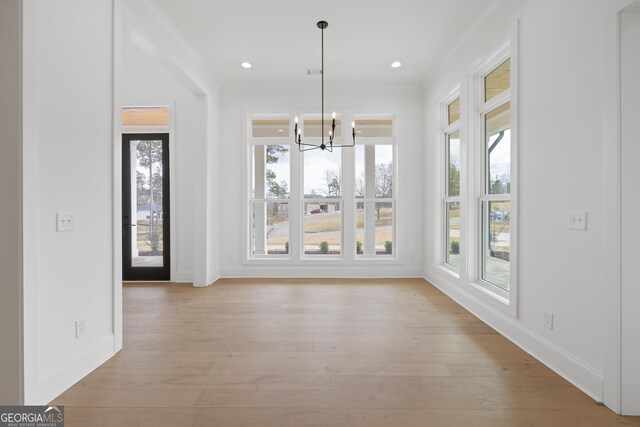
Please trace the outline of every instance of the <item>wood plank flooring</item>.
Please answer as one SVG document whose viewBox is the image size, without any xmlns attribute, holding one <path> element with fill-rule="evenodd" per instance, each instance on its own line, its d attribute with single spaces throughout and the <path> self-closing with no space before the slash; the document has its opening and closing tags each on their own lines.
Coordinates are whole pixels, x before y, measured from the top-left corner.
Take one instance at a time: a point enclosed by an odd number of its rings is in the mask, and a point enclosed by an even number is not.
<svg viewBox="0 0 640 427">
<path fill-rule="evenodd" d="M 140 284 L 124 286 L 124 350 L 52 402 L 66 407 L 66 426 L 293 426 L 339 426 L 536 427 L 640 426 L 640 418 L 620 417 L 594 401 L 486 325 L 423 280 L 297 280 L 254 279 L 248 280 L 222 280 L 208 288 L 197 289 L 185 284 Z"/>
</svg>

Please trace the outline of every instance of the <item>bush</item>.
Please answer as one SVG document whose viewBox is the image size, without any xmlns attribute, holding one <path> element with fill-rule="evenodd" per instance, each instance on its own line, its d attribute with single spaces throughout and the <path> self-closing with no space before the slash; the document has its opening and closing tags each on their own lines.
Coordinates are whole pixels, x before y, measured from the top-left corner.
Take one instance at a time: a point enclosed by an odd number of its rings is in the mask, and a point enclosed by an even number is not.
<svg viewBox="0 0 640 427">
<path fill-rule="evenodd" d="M 285 244 L 285 253 L 288 254 L 289 252 L 289 244 L 288 240 Z"/>
<path fill-rule="evenodd" d="M 388 254 L 392 254 L 392 241 L 385 241 L 385 253 Z"/>
<path fill-rule="evenodd" d="M 459 254 L 460 250 L 460 245 L 458 241 L 452 241 L 450 244 L 450 253 L 453 254 Z"/>
<path fill-rule="evenodd" d="M 320 253 L 323 254 L 328 254 L 329 252 L 329 245 L 327 241 L 322 241 L 319 246 Z"/>
<path fill-rule="evenodd" d="M 160 252 L 160 245 L 162 241 L 162 226 L 156 223 L 152 230 L 149 232 L 147 240 L 145 238 L 146 243 L 149 244 L 151 252 L 155 254 Z"/>
<path fill-rule="evenodd" d="M 356 248 L 357 254 L 363 254 L 362 242 L 358 241 L 356 243 Z"/>
</svg>

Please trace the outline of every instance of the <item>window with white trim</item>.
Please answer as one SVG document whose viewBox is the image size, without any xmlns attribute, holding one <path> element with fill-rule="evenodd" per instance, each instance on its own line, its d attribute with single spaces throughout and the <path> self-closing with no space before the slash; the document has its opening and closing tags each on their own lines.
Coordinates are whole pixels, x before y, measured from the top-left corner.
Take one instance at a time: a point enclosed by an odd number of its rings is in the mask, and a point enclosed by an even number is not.
<svg viewBox="0 0 640 427">
<path fill-rule="evenodd" d="M 247 115 L 247 178 L 248 197 L 246 228 L 246 244 L 248 248 L 244 261 L 275 259 L 285 262 L 309 264 L 321 260 L 350 261 L 372 259 L 395 259 L 397 254 L 396 238 L 396 116 L 392 114 L 361 114 L 345 113 L 336 117 L 336 128 L 333 151 L 312 150 L 300 152 L 293 141 L 292 117 L 300 117 L 300 128 L 305 142 L 319 144 L 322 136 L 320 115 L 315 114 Z M 344 135 L 351 140 L 351 121 L 355 121 L 357 135 L 355 147 L 338 148 L 345 140 Z M 325 140 L 331 127 L 325 125 Z"/>
<path fill-rule="evenodd" d="M 506 293 L 510 292 L 511 226 L 511 179 L 512 173 L 511 98 L 510 94 L 511 82 L 511 59 L 507 57 L 481 78 L 481 98 L 479 103 L 480 141 L 482 155 L 481 190 L 478 200 L 479 216 L 480 245 L 479 256 L 480 267 L 479 271 L 480 279 Z"/>
<path fill-rule="evenodd" d="M 395 151 L 394 117 L 360 119 L 355 121 L 358 134 L 355 150 L 355 205 L 356 231 L 355 254 L 357 258 L 371 257 L 394 256 L 395 214 L 395 163 L 394 159 Z"/>
<path fill-rule="evenodd" d="M 289 119 L 256 119 L 251 122 L 251 139 L 252 143 L 250 147 L 251 159 L 251 184 L 249 208 L 250 212 L 250 255 L 255 256 L 278 256 L 285 257 L 289 255 L 289 246 L 290 226 L 289 217 L 290 195 L 290 147 L 288 143 L 289 129 Z"/>
<path fill-rule="evenodd" d="M 461 223 L 460 219 L 461 205 L 460 185 L 461 167 L 460 111 L 460 96 L 446 105 L 444 133 L 445 148 L 444 153 L 444 197 L 443 201 L 444 215 L 444 261 L 447 265 L 457 269 L 460 269 L 460 239 Z"/>
<path fill-rule="evenodd" d="M 304 190 L 303 199 L 303 256 L 338 256 L 342 255 L 343 231 L 342 168 L 342 150 L 335 148 L 333 152 L 314 150 L 303 152 L 303 186 Z"/>
</svg>

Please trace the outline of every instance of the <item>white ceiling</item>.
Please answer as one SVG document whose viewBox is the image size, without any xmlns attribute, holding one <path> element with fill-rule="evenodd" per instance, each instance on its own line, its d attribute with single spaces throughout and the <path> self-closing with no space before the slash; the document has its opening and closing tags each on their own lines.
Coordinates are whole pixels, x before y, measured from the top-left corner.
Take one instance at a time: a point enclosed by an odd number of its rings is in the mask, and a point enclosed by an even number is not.
<svg viewBox="0 0 640 427">
<path fill-rule="evenodd" d="M 330 26 L 325 30 L 325 81 L 358 82 L 422 82 L 429 72 L 457 42 L 474 19 L 491 0 L 401 0 L 376 2 L 369 0 L 326 0 L 320 1 L 298 0 L 155 0 L 211 68 L 221 83 L 234 82 L 279 82 L 308 81 L 304 68 L 320 68 L 320 30 L 315 26 L 318 20 L 327 20 Z M 254 65 L 249 71 L 240 67 L 241 61 L 248 61 Z M 393 70 L 389 65 L 396 60 L 402 61 L 403 67 Z"/>
</svg>

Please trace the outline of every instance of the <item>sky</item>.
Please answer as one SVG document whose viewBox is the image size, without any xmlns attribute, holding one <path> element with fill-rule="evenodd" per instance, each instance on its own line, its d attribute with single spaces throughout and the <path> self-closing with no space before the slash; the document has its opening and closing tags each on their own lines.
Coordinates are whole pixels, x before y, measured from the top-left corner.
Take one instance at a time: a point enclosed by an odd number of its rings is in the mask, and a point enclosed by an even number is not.
<svg viewBox="0 0 640 427">
<path fill-rule="evenodd" d="M 510 150 L 511 145 L 510 142 L 510 129 L 506 130 L 503 138 L 491 154 L 490 162 L 491 166 L 490 174 L 493 179 L 497 176 L 505 175 L 510 176 L 511 153 Z M 497 137 L 497 135 L 490 137 L 490 143 L 493 143 Z"/>
<path fill-rule="evenodd" d="M 332 152 L 317 150 L 308 151 L 303 153 L 304 159 L 303 167 L 304 183 L 304 194 L 310 194 L 314 191 L 320 195 L 326 195 L 327 187 L 325 174 L 328 169 L 339 172 L 341 169 L 342 150 L 349 148 L 336 149 Z"/>
<path fill-rule="evenodd" d="M 280 184 L 282 181 L 286 181 L 288 185 L 290 191 L 291 187 L 290 174 L 290 151 L 284 153 L 277 153 L 278 161 L 279 162 L 268 164 L 266 168 L 274 171 L 276 175 L 275 181 Z"/>
<path fill-rule="evenodd" d="M 507 128 L 503 138 L 495 149 L 492 151 L 490 160 L 491 166 L 490 174 L 493 180 L 497 176 L 505 175 L 510 176 L 511 153 L 510 152 L 510 130 Z M 450 161 L 460 168 L 460 140 L 458 139 L 451 138 L 450 143 L 451 147 L 450 152 Z M 497 137 L 497 134 L 490 137 L 489 145 L 494 142 Z"/>
</svg>

